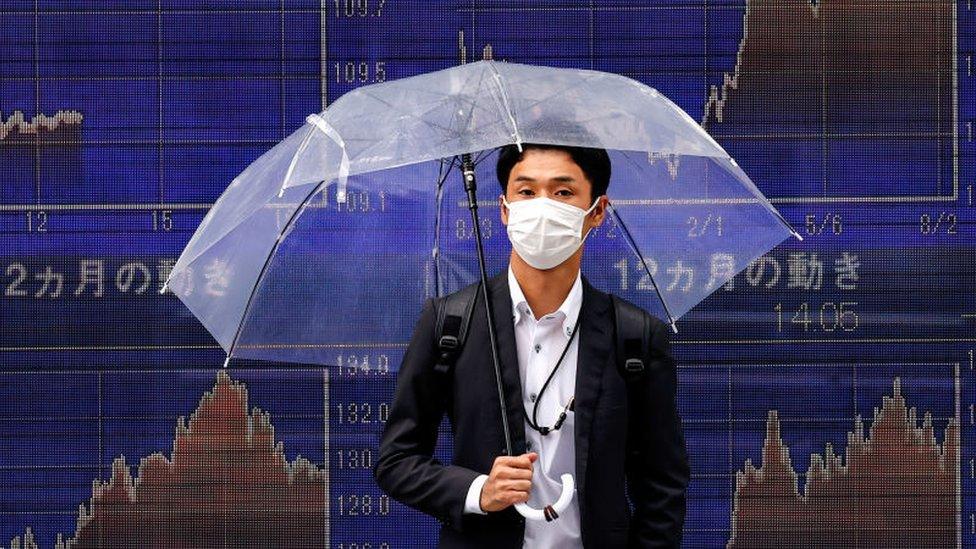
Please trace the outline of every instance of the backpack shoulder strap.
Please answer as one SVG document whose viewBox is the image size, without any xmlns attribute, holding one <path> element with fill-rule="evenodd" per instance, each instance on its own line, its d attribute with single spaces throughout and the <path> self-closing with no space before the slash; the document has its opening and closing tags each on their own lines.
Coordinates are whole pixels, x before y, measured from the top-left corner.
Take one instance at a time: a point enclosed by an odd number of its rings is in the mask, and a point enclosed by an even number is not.
<svg viewBox="0 0 976 549">
<path fill-rule="evenodd" d="M 649 347 L 651 326 L 643 309 L 615 295 L 610 294 L 613 304 L 612 308 L 616 331 L 616 343 L 618 362 L 618 368 L 622 377 L 627 381 L 637 378 L 643 374 L 647 368 L 645 350 Z"/>
<path fill-rule="evenodd" d="M 436 335 L 439 354 L 439 358 L 434 370 L 441 374 L 448 374 L 453 366 L 464 344 L 476 300 L 481 292 L 481 281 L 476 284 L 471 284 L 460 290 L 446 296 L 442 301 L 442 305 L 438 311 L 436 329 Z"/>
</svg>

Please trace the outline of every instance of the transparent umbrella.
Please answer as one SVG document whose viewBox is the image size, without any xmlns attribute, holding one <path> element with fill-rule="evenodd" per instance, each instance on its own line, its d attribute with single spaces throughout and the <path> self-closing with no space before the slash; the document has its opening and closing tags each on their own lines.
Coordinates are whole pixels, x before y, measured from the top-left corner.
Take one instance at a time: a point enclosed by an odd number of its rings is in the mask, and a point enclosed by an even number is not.
<svg viewBox="0 0 976 549">
<path fill-rule="evenodd" d="M 481 61 L 416 76 L 362 87 L 345 94 L 251 164 L 235 178 L 206 215 L 174 266 L 166 285 L 204 325 L 231 358 L 337 365 L 348 348 L 404 348 L 425 299 L 456 291 L 506 267 L 511 247 L 496 210 L 501 191 L 494 172 L 498 146 L 538 143 L 606 148 L 613 172 L 608 191 L 611 215 L 587 237 L 582 269 L 593 285 L 625 297 L 667 320 L 675 331 L 680 317 L 757 258 L 796 233 L 731 158 L 689 115 L 656 90 L 634 80 L 606 72 Z M 460 173 L 462 162 L 474 173 L 470 198 Z M 521 504 L 519 512 L 540 519 L 543 512 Z M 491 209 L 491 215 L 478 216 L 478 207 Z M 507 419 L 501 414 L 509 446 Z"/>
</svg>

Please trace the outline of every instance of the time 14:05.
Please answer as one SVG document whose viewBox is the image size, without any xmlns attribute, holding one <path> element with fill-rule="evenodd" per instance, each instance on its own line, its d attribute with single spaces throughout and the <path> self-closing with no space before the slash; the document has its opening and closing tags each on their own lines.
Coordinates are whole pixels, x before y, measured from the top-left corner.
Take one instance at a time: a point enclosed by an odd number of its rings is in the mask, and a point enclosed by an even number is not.
<svg viewBox="0 0 976 549">
<path fill-rule="evenodd" d="M 783 303 L 776 303 L 774 310 L 776 314 L 777 331 L 782 332 L 786 329 L 797 329 L 807 332 L 819 330 L 827 332 L 842 331 L 852 332 L 857 329 L 860 322 L 855 308 L 858 302 L 842 301 L 840 302 L 824 302 L 819 307 L 808 302 L 802 302 L 797 305 L 784 307 Z"/>
</svg>

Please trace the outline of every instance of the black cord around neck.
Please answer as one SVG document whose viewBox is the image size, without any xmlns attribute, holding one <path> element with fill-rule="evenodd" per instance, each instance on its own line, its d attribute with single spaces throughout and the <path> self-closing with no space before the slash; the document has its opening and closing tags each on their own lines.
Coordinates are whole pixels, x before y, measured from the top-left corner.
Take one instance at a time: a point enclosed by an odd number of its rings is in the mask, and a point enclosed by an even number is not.
<svg viewBox="0 0 976 549">
<path fill-rule="evenodd" d="M 537 422 L 537 411 L 544 392 L 552 380 L 571 344 L 579 328 L 582 314 L 578 314 L 572 333 L 558 360 L 539 391 L 535 398 L 531 419 L 527 414 L 523 404 L 523 414 L 530 427 L 543 435 L 560 428 L 566 417 L 568 411 L 573 409 L 574 405 L 574 398 L 573 396 L 564 408 L 556 422 L 551 427 L 545 426 L 540 426 Z"/>
</svg>

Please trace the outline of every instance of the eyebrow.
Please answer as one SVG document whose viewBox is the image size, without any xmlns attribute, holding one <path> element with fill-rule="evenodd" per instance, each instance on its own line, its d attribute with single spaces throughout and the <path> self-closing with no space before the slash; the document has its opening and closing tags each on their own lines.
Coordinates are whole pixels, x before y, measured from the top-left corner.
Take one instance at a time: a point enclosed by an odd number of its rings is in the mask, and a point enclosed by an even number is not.
<svg viewBox="0 0 976 549">
<path fill-rule="evenodd" d="M 575 183 L 577 180 L 571 176 L 565 175 L 550 178 L 550 181 L 554 181 L 558 183 Z M 519 175 L 513 180 L 516 182 L 524 181 L 533 182 L 538 181 L 531 177 L 524 175 Z"/>
</svg>

